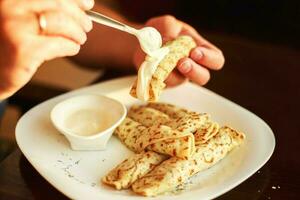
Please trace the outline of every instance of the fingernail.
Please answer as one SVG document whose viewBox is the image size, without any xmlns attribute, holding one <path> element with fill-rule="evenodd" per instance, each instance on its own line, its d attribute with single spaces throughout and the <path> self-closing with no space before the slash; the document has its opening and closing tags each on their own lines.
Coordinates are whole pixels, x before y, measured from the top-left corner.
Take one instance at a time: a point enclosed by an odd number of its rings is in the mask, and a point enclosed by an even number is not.
<svg viewBox="0 0 300 200">
<path fill-rule="evenodd" d="M 83 0 L 83 4 L 86 10 L 87 9 L 92 9 L 94 5 L 94 0 Z"/>
<path fill-rule="evenodd" d="M 184 61 L 183 64 L 182 62 L 178 68 L 180 68 L 178 70 L 182 73 L 188 73 L 192 68 L 192 66 L 190 62 L 188 61 Z"/>
<path fill-rule="evenodd" d="M 195 60 L 200 60 L 203 56 L 203 52 L 198 48 L 196 48 L 192 53 L 191 57 Z"/>
</svg>

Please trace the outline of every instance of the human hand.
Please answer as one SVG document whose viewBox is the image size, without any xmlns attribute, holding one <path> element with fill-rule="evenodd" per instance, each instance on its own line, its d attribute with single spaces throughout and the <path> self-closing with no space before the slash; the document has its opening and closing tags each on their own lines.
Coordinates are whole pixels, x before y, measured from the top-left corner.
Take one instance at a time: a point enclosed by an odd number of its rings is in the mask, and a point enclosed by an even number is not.
<svg viewBox="0 0 300 200">
<path fill-rule="evenodd" d="M 203 85 L 207 83 L 210 78 L 210 74 L 209 70 L 218 70 L 222 68 L 224 64 L 225 60 L 222 51 L 202 37 L 194 28 L 187 24 L 183 22 L 178 20 L 172 16 L 167 15 L 153 18 L 146 22 L 145 26 L 151 26 L 157 29 L 161 34 L 164 42 L 174 39 L 180 35 L 188 35 L 192 37 L 197 42 L 197 47 L 192 50 L 190 54 L 189 58 L 184 58 L 179 61 L 177 65 L 177 70 L 174 70 L 169 76 L 165 82 L 169 86 L 174 86 L 184 82 L 187 78 L 198 84 Z M 139 47 L 134 56 L 134 61 L 135 65 L 139 67 L 142 62 L 143 62 L 145 55 Z"/>
<path fill-rule="evenodd" d="M 7 98 L 27 83 L 31 78 L 37 69 L 43 62 L 59 57 L 72 56 L 78 53 L 81 45 L 85 42 L 87 38 L 86 33 L 92 29 L 92 22 L 87 16 L 84 11 L 92 8 L 94 4 L 94 0 L 1 0 L 0 3 L 0 99 Z"/>
</svg>

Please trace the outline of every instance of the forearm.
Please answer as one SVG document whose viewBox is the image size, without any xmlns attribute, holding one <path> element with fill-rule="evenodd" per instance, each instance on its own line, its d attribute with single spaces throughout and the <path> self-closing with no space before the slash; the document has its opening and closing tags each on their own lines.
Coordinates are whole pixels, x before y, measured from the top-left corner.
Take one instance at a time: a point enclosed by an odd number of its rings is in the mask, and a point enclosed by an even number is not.
<svg viewBox="0 0 300 200">
<path fill-rule="evenodd" d="M 138 43 L 137 39 L 133 36 L 127 33 L 105 26 L 98 24 L 94 24 L 94 28 L 88 35 L 88 39 L 86 43 L 82 48 L 80 52 L 74 59 L 76 61 L 82 64 L 94 67 L 106 66 L 125 69 L 129 67 L 134 68 L 132 57 Z M 93 10 L 100 12 L 106 15 L 125 23 L 138 28 L 139 25 L 128 21 L 124 17 L 101 5 L 96 5 Z"/>
</svg>

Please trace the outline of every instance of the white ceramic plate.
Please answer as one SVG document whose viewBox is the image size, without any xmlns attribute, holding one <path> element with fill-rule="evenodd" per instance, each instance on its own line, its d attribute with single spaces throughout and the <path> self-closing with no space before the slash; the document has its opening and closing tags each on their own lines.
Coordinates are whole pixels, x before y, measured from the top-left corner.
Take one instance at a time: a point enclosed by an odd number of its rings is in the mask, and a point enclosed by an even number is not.
<svg viewBox="0 0 300 200">
<path fill-rule="evenodd" d="M 68 93 L 49 100 L 33 108 L 22 117 L 18 123 L 16 129 L 16 136 L 17 142 L 21 150 L 29 161 L 44 178 L 65 195 L 73 199 L 95 199 L 116 200 L 145 199 L 147 198 L 136 195 L 129 190 L 121 191 L 117 191 L 109 187 L 102 184 L 100 180 L 107 172 L 132 153 L 114 137 L 109 141 L 108 148 L 104 151 L 72 151 L 66 139 L 55 129 L 50 120 L 50 110 L 59 102 L 74 95 L 83 94 L 106 94 L 111 97 L 115 98 L 129 106 L 137 101 L 128 94 L 130 86 L 134 80 L 134 77 L 128 77 L 98 84 Z M 212 199 L 230 190 L 245 180 L 263 166 L 270 157 L 275 147 L 275 139 L 272 131 L 265 122 L 252 113 L 224 98 L 204 88 L 194 85 L 189 82 L 174 89 L 169 89 L 163 92 L 161 100 L 165 102 L 169 102 L 195 111 L 211 113 L 213 119 L 222 124 L 230 125 L 246 134 L 247 139 L 244 145 L 240 148 L 233 151 L 223 160 L 213 167 L 199 174 L 193 178 L 185 191 L 179 193 L 160 196 L 156 199 Z"/>
</svg>

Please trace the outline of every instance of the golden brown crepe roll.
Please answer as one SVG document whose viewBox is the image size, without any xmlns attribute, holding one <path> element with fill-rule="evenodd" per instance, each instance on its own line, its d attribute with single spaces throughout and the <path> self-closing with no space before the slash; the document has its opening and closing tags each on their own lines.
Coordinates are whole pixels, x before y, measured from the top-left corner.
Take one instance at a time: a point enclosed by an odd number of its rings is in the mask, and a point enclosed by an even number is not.
<svg viewBox="0 0 300 200">
<path fill-rule="evenodd" d="M 231 150 L 242 143 L 245 137 L 245 135 L 234 130 L 228 127 L 223 127 L 219 130 L 218 134 L 213 137 L 206 143 L 197 145 L 195 152 L 190 159 L 186 160 L 175 157 L 171 157 L 171 158 L 163 162 L 153 170 L 140 179 L 135 182 L 132 186 L 133 191 L 138 194 L 145 196 L 156 196 L 163 193 L 172 191 L 176 189 L 176 187 L 186 182 L 188 178 L 194 175 L 199 172 L 204 170 L 214 165 L 219 161 L 225 157 Z"/>
<path fill-rule="evenodd" d="M 127 117 L 120 126 L 116 129 L 115 133 L 126 146 L 132 150 L 138 153 L 146 149 L 165 154 L 172 156 L 177 156 L 183 158 L 189 158 L 193 152 L 195 148 L 195 143 L 193 134 L 189 132 L 183 132 L 175 130 L 165 125 L 161 125 L 146 127 L 139 123 Z"/>
<path fill-rule="evenodd" d="M 147 106 L 151 108 L 156 109 L 166 114 L 174 119 L 167 123 L 166 124 L 174 129 L 188 131 L 193 132 L 195 137 L 195 144 L 204 143 L 207 141 L 217 133 L 219 129 L 219 127 L 218 123 L 211 121 L 210 117 L 207 113 L 202 113 L 192 112 L 188 110 L 171 104 L 165 103 L 148 103 Z"/>
<path fill-rule="evenodd" d="M 165 80 L 168 76 L 173 70 L 176 66 L 179 60 L 185 57 L 189 56 L 191 50 L 196 47 L 196 44 L 194 40 L 189 36 L 179 36 L 179 37 L 172 41 L 167 42 L 163 47 L 165 47 L 169 48 L 169 52 L 163 59 L 159 64 L 152 77 L 150 80 L 149 87 L 149 91 L 146 91 L 149 93 L 149 97 L 148 101 L 157 101 L 162 91 L 165 87 L 166 86 L 164 82 Z M 137 82 L 136 80 L 132 87 L 130 93 L 133 97 L 137 98 Z"/>
<path fill-rule="evenodd" d="M 181 107 L 177 106 L 167 103 L 148 103 L 146 106 L 150 108 L 152 108 L 160 111 L 166 114 L 172 118 L 175 119 L 185 116 L 191 111 L 188 111 L 188 110 Z"/>
<path fill-rule="evenodd" d="M 121 163 L 112 170 L 104 177 L 102 178 L 102 182 L 109 185 L 114 187 L 118 190 L 122 189 L 126 189 L 130 187 L 133 182 L 142 177 L 149 172 L 167 158 L 167 156 L 153 152 L 154 151 L 146 151 L 148 152 L 143 151 L 143 152 L 133 155 Z"/>
<path fill-rule="evenodd" d="M 201 144 L 205 143 L 211 138 L 219 132 L 219 124 L 215 122 L 209 120 L 207 121 L 206 121 L 205 125 L 204 125 L 198 129 L 194 135 L 195 139 L 195 144 Z"/>
<path fill-rule="evenodd" d="M 128 113 L 128 117 L 129 117 L 147 127 L 161 125 L 165 125 L 172 120 L 171 119 L 167 114 L 166 114 L 157 110 L 143 106 L 135 106 L 131 107 Z"/>
<path fill-rule="evenodd" d="M 192 133 L 188 132 L 184 132 L 175 130 L 167 126 L 163 125 L 159 125 L 157 126 L 153 126 L 148 128 L 149 131 L 148 134 L 144 134 L 137 142 L 140 146 L 147 146 L 147 149 L 152 150 L 156 152 L 178 157 L 185 159 L 189 158 L 193 153 L 195 149 L 195 143 L 194 136 Z"/>
<path fill-rule="evenodd" d="M 200 128 L 204 125 L 209 117 L 208 115 L 204 113 L 202 114 L 194 112 L 190 112 L 185 115 L 167 123 L 167 125 L 179 131 L 194 133 Z"/>
<path fill-rule="evenodd" d="M 137 141 L 137 139 L 143 135 L 143 132 L 148 128 L 135 121 L 130 118 L 126 117 L 122 123 L 116 129 L 114 133 L 119 137 L 119 138 L 128 148 L 137 153 L 141 152 L 144 149 L 142 149 L 136 145 Z"/>
<path fill-rule="evenodd" d="M 194 133 L 198 129 L 204 126 L 209 117 L 207 114 L 203 113 L 201 114 L 196 112 L 192 112 L 187 110 L 170 104 L 162 103 L 149 103 L 148 105 L 134 106 L 129 110 L 128 116 L 142 124 L 146 126 L 151 126 L 161 124 L 166 125 L 170 127 L 179 131 L 185 132 L 189 132 Z"/>
</svg>

